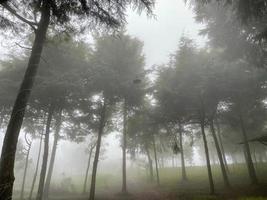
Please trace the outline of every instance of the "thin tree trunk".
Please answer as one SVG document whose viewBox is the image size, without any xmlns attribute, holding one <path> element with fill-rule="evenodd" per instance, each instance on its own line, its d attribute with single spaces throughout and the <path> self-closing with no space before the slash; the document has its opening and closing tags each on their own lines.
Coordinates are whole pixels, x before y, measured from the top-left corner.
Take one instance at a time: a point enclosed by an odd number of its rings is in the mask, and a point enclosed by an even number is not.
<svg viewBox="0 0 267 200">
<path fill-rule="evenodd" d="M 154 135 L 153 134 L 153 139 L 152 140 L 153 144 L 154 156 L 155 162 L 156 174 L 157 180 L 157 184 L 160 185 L 159 173 L 158 166 L 158 161 L 156 148 L 155 139 Z"/>
<path fill-rule="evenodd" d="M 127 189 L 126 172 L 126 155 L 127 141 L 126 136 L 127 138 L 127 107 L 126 102 L 124 102 L 123 109 L 123 136 L 122 153 L 122 193 L 127 193 Z"/>
<path fill-rule="evenodd" d="M 27 69 L 14 104 L 13 108 L 5 136 L 2 148 L 1 156 L 0 171 L 0 189 L 1 199 L 6 200 L 11 200 L 14 181 L 15 180 L 14 173 L 14 166 L 16 149 L 19 135 L 25 112 L 25 109 L 29 99 L 39 64 L 45 38 L 48 27 L 50 20 L 50 6 L 48 2 L 49 1 L 45 1 L 41 10 L 41 18 L 36 32 L 36 36 L 33 45 Z"/>
<path fill-rule="evenodd" d="M 250 179 L 251 183 L 254 184 L 258 184 L 258 180 L 256 174 L 256 173 L 253 162 L 251 157 L 251 153 L 250 148 L 247 137 L 247 135 L 244 123 L 241 112 L 239 112 L 239 118 L 241 129 L 242 134 L 244 143 L 244 148 L 245 158 L 247 166 Z"/>
<path fill-rule="evenodd" d="M 56 154 L 57 147 L 59 138 L 60 136 L 59 134 L 62 122 L 62 109 L 60 108 L 57 119 L 56 120 L 56 124 L 54 138 L 53 145 L 52 149 L 51 156 L 49 164 L 48 172 L 46 178 L 44 189 L 44 199 L 48 199 L 49 192 L 51 180 L 53 171 L 54 165 Z"/>
<path fill-rule="evenodd" d="M 222 140 L 221 133 L 220 125 L 217 119 L 215 119 L 215 123 L 216 125 L 218 138 L 220 146 L 220 147 L 222 154 L 225 167 L 227 172 L 229 172 L 229 169 L 227 161 L 225 152 Z"/>
<path fill-rule="evenodd" d="M 29 156 L 31 148 L 31 144 L 32 143 L 28 144 L 28 147 L 26 157 L 26 161 L 24 170 L 23 177 L 22 186 L 20 196 L 20 200 L 23 200 L 24 196 L 24 191 L 26 178 L 28 166 Z"/>
<path fill-rule="evenodd" d="M 87 183 L 89 171 L 91 160 L 92 155 L 95 145 L 94 145 L 90 148 L 89 155 L 89 156 L 86 170 L 84 183 L 83 188 L 83 194 L 87 193 L 86 192 Z"/>
<path fill-rule="evenodd" d="M 206 115 L 205 112 L 205 108 L 204 103 L 202 97 L 200 98 L 201 108 L 199 115 L 200 119 L 201 132 L 203 139 L 204 147 L 205 151 L 206 161 L 208 173 L 209 182 L 210 186 L 210 193 L 213 194 L 214 194 L 215 190 L 214 185 L 212 174 L 211 166 L 210 162 L 210 158 L 209 153 L 207 141 L 205 131 L 205 119 Z"/>
<path fill-rule="evenodd" d="M 258 165 L 256 153 L 256 150 L 254 146 L 252 146 L 253 150 L 253 156 L 255 169 L 258 170 Z"/>
<path fill-rule="evenodd" d="M 100 120 L 98 134 L 97 142 L 96 146 L 96 150 L 93 164 L 92 175 L 91 182 L 90 193 L 89 200 L 94 200 L 95 198 L 95 189 L 96 179 L 97 169 L 99 157 L 101 144 L 101 140 L 105 125 L 106 111 L 106 102 L 104 102 L 104 104 L 102 108 Z"/>
<path fill-rule="evenodd" d="M 182 130 L 182 126 L 180 122 L 179 123 L 179 135 L 180 141 L 179 139 L 180 143 L 181 156 L 181 160 L 182 176 L 182 181 L 186 181 L 187 179 L 186 171 L 185 166 L 184 152 L 183 147 L 183 141 Z"/>
<path fill-rule="evenodd" d="M 228 177 L 224 163 L 223 158 L 223 157 L 219 144 L 218 139 L 217 139 L 214 127 L 213 120 L 211 120 L 210 125 L 211 132 L 212 134 L 216 149 L 220 164 L 221 169 L 224 182 L 225 185 L 228 189 L 230 186 L 230 185 Z"/>
<path fill-rule="evenodd" d="M 214 194 L 214 184 L 212 174 L 210 162 L 210 160 L 208 148 L 207 141 L 205 133 L 204 121 L 202 119 L 201 125 L 200 123 L 201 127 L 201 131 L 203 139 L 204 146 L 206 159 L 208 174 L 209 181 L 210 187 L 210 193 L 213 194 Z"/>
<path fill-rule="evenodd" d="M 0 117 L 0 130 L 1 130 L 4 118 L 4 112 L 3 114 L 4 108 L 4 107 L 3 105 L 1 110 Z"/>
<path fill-rule="evenodd" d="M 146 144 L 145 145 L 145 149 L 148 159 L 149 168 L 150 176 L 150 181 L 152 182 L 154 178 L 153 175 L 153 165 L 149 150 Z"/>
<path fill-rule="evenodd" d="M 38 171 L 40 158 L 42 146 L 43 136 L 42 137 L 43 132 L 43 130 L 41 136 L 40 140 L 38 154 L 36 166 L 34 174 L 31 188 L 29 198 L 29 200 L 33 199 L 32 198 L 32 196 L 36 180 Z"/>
<path fill-rule="evenodd" d="M 47 167 L 48 156 L 49 150 L 49 141 L 50 129 L 52 118 L 52 116 L 54 112 L 54 105 L 52 104 L 50 104 L 47 118 L 46 129 L 44 141 L 44 147 L 43 158 L 41 170 L 40 175 L 39 185 L 38 188 L 36 200 L 41 200 L 43 199 L 44 185 L 46 173 Z"/>
</svg>

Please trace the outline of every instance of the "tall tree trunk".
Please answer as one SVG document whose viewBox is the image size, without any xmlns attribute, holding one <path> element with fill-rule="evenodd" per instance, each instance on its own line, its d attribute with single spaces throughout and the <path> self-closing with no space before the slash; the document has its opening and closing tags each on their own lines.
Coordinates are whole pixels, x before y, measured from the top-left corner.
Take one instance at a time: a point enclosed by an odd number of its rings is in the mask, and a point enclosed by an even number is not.
<svg viewBox="0 0 267 200">
<path fill-rule="evenodd" d="M 158 166 L 157 149 L 156 151 L 156 148 L 155 139 L 154 134 L 152 140 L 153 144 L 154 156 L 155 162 L 156 174 L 157 180 L 157 184 L 160 185 L 159 173 Z"/>
<path fill-rule="evenodd" d="M 30 192 L 29 196 L 29 200 L 33 199 L 32 198 L 32 196 L 35 184 L 37 177 L 38 170 L 39 166 L 41 151 L 42 147 L 43 135 L 42 136 L 43 132 L 43 130 L 41 136 L 40 140 L 38 154 L 36 166 L 34 174 L 32 183 Z"/>
<path fill-rule="evenodd" d="M 0 169 L 0 189 L 1 199 L 6 200 L 11 200 L 14 181 L 15 180 L 14 173 L 14 166 L 16 149 L 20 130 L 24 116 L 26 106 L 28 102 L 35 78 L 40 60 L 41 55 L 46 34 L 50 20 L 50 7 L 49 2 L 45 0 L 41 12 L 41 17 L 36 34 L 31 53 L 29 60 L 28 66 L 26 71 L 16 99 L 14 105 L 9 122 L 6 132 L 2 148 L 1 156 Z"/>
<path fill-rule="evenodd" d="M 126 101 L 125 100 L 123 107 L 123 136 L 122 153 L 122 193 L 127 193 L 127 189 L 126 174 L 126 156 L 127 140 L 127 109 Z"/>
<path fill-rule="evenodd" d="M 39 185 L 38 188 L 36 200 L 41 200 L 43 199 L 44 185 L 46 173 L 47 167 L 48 156 L 49 150 L 49 144 L 50 126 L 51 126 L 52 116 L 54 112 L 54 105 L 52 104 L 50 104 L 47 118 L 46 129 L 44 141 L 44 145 L 43 158 L 41 170 L 40 175 Z"/>
<path fill-rule="evenodd" d="M 217 139 L 214 127 L 213 120 L 211 120 L 210 125 L 211 132 L 212 134 L 216 149 L 220 164 L 221 169 L 224 182 L 225 185 L 228 189 L 230 186 L 230 185 L 228 177 L 224 163 L 222 154 L 219 144 L 218 139 Z"/>
<path fill-rule="evenodd" d="M 32 143 L 28 144 L 28 147 L 26 157 L 26 161 L 24 170 L 23 177 L 22 186 L 20 196 L 20 200 L 23 200 L 24 196 L 24 191 L 26 178 L 28 166 L 29 158 L 29 156 L 31 148 L 31 144 Z"/>
<path fill-rule="evenodd" d="M 225 154 L 226 156 L 222 140 L 221 133 L 220 125 L 217 119 L 215 117 L 215 123 L 216 125 L 218 138 L 220 146 L 221 151 L 223 158 L 224 163 L 226 171 L 229 172 L 229 170 L 227 160 Z"/>
<path fill-rule="evenodd" d="M 56 124 L 54 138 L 53 144 L 49 166 L 47 175 L 44 188 L 44 199 L 48 199 L 49 192 L 51 180 L 53 171 L 54 165 L 56 154 L 57 147 L 59 138 L 60 136 L 59 134 L 62 122 L 62 108 L 60 108 L 57 119 L 56 120 Z"/>
<path fill-rule="evenodd" d="M 180 141 L 179 139 L 180 143 L 181 156 L 181 160 L 182 176 L 182 181 L 186 181 L 187 179 L 186 171 L 185 166 L 184 152 L 183 147 L 183 141 L 182 130 L 182 126 L 180 122 L 179 123 L 179 135 Z"/>
<path fill-rule="evenodd" d="M 202 97 L 200 97 L 200 100 L 201 106 L 199 114 L 200 120 L 201 132 L 203 139 L 204 147 L 205 151 L 206 161 L 208 173 L 209 182 L 210 186 L 210 193 L 213 194 L 214 194 L 215 190 L 214 188 L 214 184 L 213 180 L 211 167 L 210 160 L 209 152 L 208 147 L 205 131 L 205 120 L 206 116 L 205 111 L 205 106 Z"/>
<path fill-rule="evenodd" d="M 206 159 L 208 174 L 209 181 L 210 187 L 210 193 L 213 194 L 214 194 L 214 184 L 212 174 L 210 160 L 208 148 L 206 136 L 205 131 L 204 120 L 201 120 L 201 131 L 203 139 L 204 146 Z"/>
<path fill-rule="evenodd" d="M 251 153 L 250 148 L 247 137 L 247 135 L 244 123 L 242 116 L 241 111 L 239 111 L 239 118 L 241 129 L 242 134 L 243 138 L 244 146 L 244 150 L 245 158 L 247 166 L 250 179 L 251 183 L 254 184 L 258 184 L 258 180 L 256 174 L 256 173 L 253 162 L 251 157 Z"/>
<path fill-rule="evenodd" d="M 87 183 L 89 171 L 91 160 L 92 154 L 95 146 L 94 144 L 91 148 L 90 146 L 89 155 L 89 156 L 86 170 L 84 183 L 83 186 L 83 194 L 87 193 L 86 192 Z"/>
<path fill-rule="evenodd" d="M 254 165 L 256 170 L 258 169 L 258 163 L 257 159 L 256 150 L 254 146 L 252 146 L 253 152 Z"/>
<path fill-rule="evenodd" d="M 4 118 L 4 107 L 3 105 L 1 110 L 0 117 L 0 130 L 1 130 Z"/>
<path fill-rule="evenodd" d="M 153 175 L 153 165 L 149 150 L 147 146 L 147 144 L 145 144 L 145 149 L 148 159 L 149 168 L 150 178 L 151 183 L 152 182 L 154 178 Z"/>
<path fill-rule="evenodd" d="M 102 108 L 100 120 L 98 132 L 98 136 L 97 141 L 95 155 L 93 165 L 91 181 L 90 193 L 89 200 L 94 200 L 95 198 L 95 189 L 96 179 L 97 169 L 99 157 L 101 144 L 101 140 L 105 125 L 106 117 L 106 102 L 104 102 L 104 104 Z"/>
</svg>

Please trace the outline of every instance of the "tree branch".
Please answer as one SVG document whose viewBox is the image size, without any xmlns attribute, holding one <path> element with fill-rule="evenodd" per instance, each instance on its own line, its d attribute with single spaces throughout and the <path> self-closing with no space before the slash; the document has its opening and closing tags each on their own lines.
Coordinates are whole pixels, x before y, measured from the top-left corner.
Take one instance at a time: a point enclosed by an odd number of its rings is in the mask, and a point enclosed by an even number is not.
<svg viewBox="0 0 267 200">
<path fill-rule="evenodd" d="M 30 21 L 26 19 L 20 15 L 12 8 L 6 3 L 1 3 L 2 6 L 12 14 L 22 21 L 30 26 L 31 26 L 31 29 L 32 27 L 34 31 L 36 31 L 36 27 L 34 27 L 38 25 L 38 24 L 34 22 Z"/>
<path fill-rule="evenodd" d="M 15 43 L 16 45 L 24 49 L 31 50 L 32 50 L 32 48 L 23 46 L 16 42 Z"/>
</svg>

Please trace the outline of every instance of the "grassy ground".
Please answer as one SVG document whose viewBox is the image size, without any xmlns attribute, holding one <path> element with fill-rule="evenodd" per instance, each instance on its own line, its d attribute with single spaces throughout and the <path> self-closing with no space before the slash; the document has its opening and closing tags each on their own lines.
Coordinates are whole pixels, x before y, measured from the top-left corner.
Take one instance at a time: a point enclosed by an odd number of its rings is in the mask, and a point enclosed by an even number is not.
<svg viewBox="0 0 267 200">
<path fill-rule="evenodd" d="M 207 168 L 197 166 L 191 167 L 187 167 L 187 171 L 188 181 L 181 182 L 181 168 L 166 168 L 160 169 L 160 186 L 157 186 L 155 182 L 149 182 L 146 171 L 134 169 L 128 169 L 128 178 L 127 176 L 128 189 L 130 194 L 126 196 L 120 194 L 121 184 L 121 175 L 101 174 L 97 176 L 96 192 L 97 200 L 206 200 L 234 199 L 243 200 L 267 200 L 267 163 L 265 164 L 257 165 L 257 173 L 260 182 L 260 186 L 254 186 L 250 185 L 246 167 L 245 165 L 233 165 L 229 166 L 229 176 L 232 188 L 230 189 L 225 189 L 221 175 L 219 166 L 213 166 L 212 168 L 216 194 L 214 195 L 209 195 L 209 185 L 207 175 Z M 51 200 L 83 200 L 88 198 L 88 194 L 81 194 L 82 189 L 83 177 L 74 177 L 72 180 L 75 187 L 75 191 L 59 191 L 55 190 L 53 195 L 51 196 Z"/>
</svg>

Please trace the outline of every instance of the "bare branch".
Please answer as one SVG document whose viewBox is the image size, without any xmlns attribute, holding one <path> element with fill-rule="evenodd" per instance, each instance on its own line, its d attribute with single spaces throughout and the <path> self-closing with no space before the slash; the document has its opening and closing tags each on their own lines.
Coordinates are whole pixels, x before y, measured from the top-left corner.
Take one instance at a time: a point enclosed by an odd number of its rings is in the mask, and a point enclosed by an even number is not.
<svg viewBox="0 0 267 200">
<path fill-rule="evenodd" d="M 31 50 L 32 50 L 32 48 L 23 46 L 16 42 L 15 43 L 16 45 L 24 49 Z"/>
<path fill-rule="evenodd" d="M 15 9 L 11 8 L 7 3 L 1 3 L 2 6 L 12 14 L 22 21 L 30 26 L 31 26 L 31 28 L 35 31 L 36 31 L 36 27 L 34 27 L 38 25 L 38 24 L 34 22 L 28 20 L 23 17 L 17 13 Z"/>
</svg>

